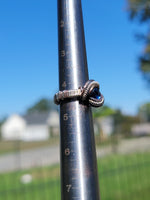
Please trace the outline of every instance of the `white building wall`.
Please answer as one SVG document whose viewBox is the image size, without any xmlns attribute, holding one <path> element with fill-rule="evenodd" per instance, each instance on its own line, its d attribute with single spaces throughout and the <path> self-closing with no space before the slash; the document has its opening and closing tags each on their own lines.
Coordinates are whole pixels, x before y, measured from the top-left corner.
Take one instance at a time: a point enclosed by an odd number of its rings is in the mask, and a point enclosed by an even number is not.
<svg viewBox="0 0 150 200">
<path fill-rule="evenodd" d="M 114 129 L 114 125 L 113 118 L 111 117 L 101 117 L 103 118 L 99 118 L 99 120 L 98 120 L 100 125 L 103 132 L 103 134 L 107 135 L 108 136 L 112 134 Z"/>
<path fill-rule="evenodd" d="M 30 141 L 34 141 L 47 140 L 49 137 L 50 136 L 49 131 L 49 126 L 46 122 L 43 126 L 43 124 L 27 124 L 25 120 L 20 116 L 16 114 L 11 116 L 4 122 L 4 123 L 1 128 L 2 138 L 2 139 L 7 140 L 19 140 Z M 59 117 L 58 113 L 51 113 L 50 118 L 50 124 L 52 124 L 56 125 L 57 128 L 58 126 L 59 121 Z"/>
<path fill-rule="evenodd" d="M 20 116 L 15 114 L 15 115 L 10 116 L 2 126 L 1 129 L 2 138 L 6 140 L 20 140 L 22 138 L 24 130 L 25 130 L 26 124 L 25 120 L 21 117 Z"/>
<path fill-rule="evenodd" d="M 143 124 L 139 124 L 133 125 L 131 130 L 133 135 L 137 136 L 144 135 L 150 135 L 150 123 L 141 123 Z"/>
<path fill-rule="evenodd" d="M 22 140 L 27 141 L 34 141 L 47 140 L 49 137 L 49 129 L 47 125 L 28 125 L 24 131 L 23 135 Z"/>
<path fill-rule="evenodd" d="M 54 111 L 52 112 L 51 112 L 47 121 L 48 124 L 51 128 L 51 126 L 54 127 L 59 127 L 59 116 L 58 112 Z"/>
</svg>

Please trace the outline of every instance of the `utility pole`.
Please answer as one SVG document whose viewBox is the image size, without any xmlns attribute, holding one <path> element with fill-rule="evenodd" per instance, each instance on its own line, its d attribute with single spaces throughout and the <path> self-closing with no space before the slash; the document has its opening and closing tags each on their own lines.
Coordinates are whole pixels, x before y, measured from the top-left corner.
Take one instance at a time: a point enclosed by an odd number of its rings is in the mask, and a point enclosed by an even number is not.
<svg viewBox="0 0 150 200">
<path fill-rule="evenodd" d="M 91 110 L 91 106 L 86 98 L 92 97 L 92 95 L 100 101 L 101 105 L 103 104 L 103 97 L 98 91 L 99 87 L 96 81 L 94 86 L 90 89 L 88 87 L 93 81 L 88 82 L 89 78 L 88 73 L 86 51 L 84 33 L 82 11 L 81 0 L 58 0 L 58 28 L 59 50 L 59 88 L 60 92 L 55 95 L 55 102 L 60 104 L 60 136 L 61 168 L 61 200 L 100 200 L 97 166 L 96 154 L 94 136 L 93 123 Z M 83 89 L 85 93 L 85 98 L 80 98 L 83 93 Z M 87 87 L 90 91 L 84 89 Z"/>
</svg>

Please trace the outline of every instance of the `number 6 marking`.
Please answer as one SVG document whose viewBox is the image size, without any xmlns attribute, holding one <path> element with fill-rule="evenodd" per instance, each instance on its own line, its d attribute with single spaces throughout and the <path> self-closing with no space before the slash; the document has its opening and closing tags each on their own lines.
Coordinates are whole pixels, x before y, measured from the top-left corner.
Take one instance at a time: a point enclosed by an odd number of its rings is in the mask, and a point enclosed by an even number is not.
<svg viewBox="0 0 150 200">
<path fill-rule="evenodd" d="M 61 50 L 60 55 L 61 57 L 65 57 L 66 53 L 65 54 L 65 50 Z"/>
<path fill-rule="evenodd" d="M 68 156 L 70 155 L 70 150 L 71 149 L 67 148 L 65 150 L 65 155 Z"/>
</svg>

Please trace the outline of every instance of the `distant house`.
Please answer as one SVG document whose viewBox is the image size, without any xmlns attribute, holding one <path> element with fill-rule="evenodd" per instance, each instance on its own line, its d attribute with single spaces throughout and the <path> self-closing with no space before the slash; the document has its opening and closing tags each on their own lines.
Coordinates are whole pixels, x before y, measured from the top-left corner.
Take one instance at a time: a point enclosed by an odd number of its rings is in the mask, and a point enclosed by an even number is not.
<svg viewBox="0 0 150 200">
<path fill-rule="evenodd" d="M 94 122 L 94 126 L 95 134 L 100 134 L 104 136 L 105 137 L 106 137 L 112 134 L 114 130 L 114 120 L 112 116 L 107 116 L 105 117 L 95 118 Z"/>
<path fill-rule="evenodd" d="M 42 113 L 36 112 L 22 116 L 16 115 L 16 114 L 9 117 L 4 123 L 1 128 L 2 139 L 9 140 L 16 140 L 33 141 L 46 140 L 53 135 L 55 135 L 59 133 L 59 116 L 57 112 L 55 111 L 48 113 Z"/>
<path fill-rule="evenodd" d="M 54 111 L 50 112 L 47 122 L 49 126 L 51 136 L 57 136 L 59 132 L 59 117 L 58 112 Z"/>
<path fill-rule="evenodd" d="M 141 124 L 137 124 L 132 126 L 131 133 L 132 131 L 132 135 L 136 136 L 149 135 L 150 135 L 150 123 L 143 123 Z"/>
<path fill-rule="evenodd" d="M 3 125 L 1 127 L 1 135 L 2 139 L 9 140 L 15 140 L 19 139 L 20 140 L 24 134 L 24 133 L 26 126 L 26 121 L 20 116 L 16 114 L 15 114 L 11 116 L 3 123 Z"/>
</svg>

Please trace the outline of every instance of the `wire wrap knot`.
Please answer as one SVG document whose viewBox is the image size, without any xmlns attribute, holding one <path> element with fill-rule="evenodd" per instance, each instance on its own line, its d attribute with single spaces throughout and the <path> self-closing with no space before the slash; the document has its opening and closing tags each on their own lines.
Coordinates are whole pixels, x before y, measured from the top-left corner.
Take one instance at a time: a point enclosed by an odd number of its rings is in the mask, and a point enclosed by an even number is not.
<svg viewBox="0 0 150 200">
<path fill-rule="evenodd" d="M 59 105 L 61 102 L 62 101 L 66 99 L 78 99 L 85 104 L 88 104 L 92 106 L 93 107 L 100 107 L 102 106 L 104 102 L 104 98 L 102 94 L 99 91 L 99 87 L 100 89 L 99 83 L 93 80 L 88 80 L 83 87 L 79 87 L 78 89 L 73 90 L 69 90 L 59 91 L 59 92 L 55 94 L 54 99 L 55 104 Z"/>
</svg>

